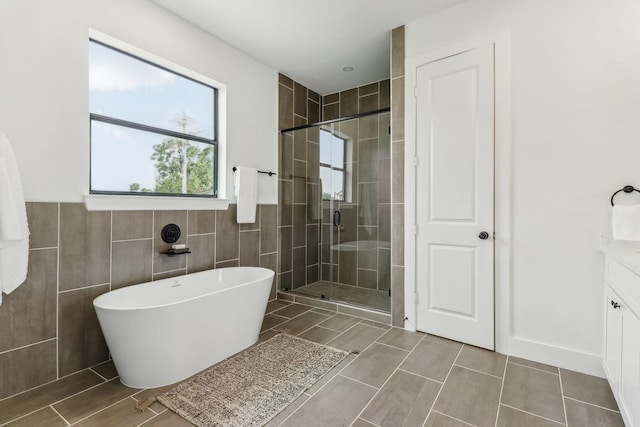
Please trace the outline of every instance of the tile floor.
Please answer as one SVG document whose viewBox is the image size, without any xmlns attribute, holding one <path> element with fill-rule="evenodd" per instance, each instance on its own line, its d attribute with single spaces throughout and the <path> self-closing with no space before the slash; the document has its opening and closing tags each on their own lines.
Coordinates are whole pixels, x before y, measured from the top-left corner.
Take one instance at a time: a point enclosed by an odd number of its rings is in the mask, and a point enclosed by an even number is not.
<svg viewBox="0 0 640 427">
<path fill-rule="evenodd" d="M 356 427 L 393 426 L 463 427 L 468 426 L 624 426 L 606 380 L 517 358 L 494 353 L 422 333 L 414 333 L 356 317 L 283 301 L 269 302 L 260 340 L 270 338 L 280 329 L 302 337 L 349 351 L 360 350 L 359 354 L 352 354 L 270 422 L 268 426 L 352 426 Z M 112 363 L 107 362 L 46 385 L 0 401 L 0 425 L 21 426 L 186 426 L 191 425 L 156 402 L 145 413 L 134 410 L 135 401 L 156 395 L 168 388 L 140 390 L 125 387 L 119 381 Z"/>
</svg>

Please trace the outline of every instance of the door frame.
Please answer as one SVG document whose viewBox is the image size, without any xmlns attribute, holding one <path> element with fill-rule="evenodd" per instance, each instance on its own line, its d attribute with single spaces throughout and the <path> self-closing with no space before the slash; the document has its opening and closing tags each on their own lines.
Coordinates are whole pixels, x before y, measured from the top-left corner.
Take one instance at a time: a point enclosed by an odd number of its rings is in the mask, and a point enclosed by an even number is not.
<svg viewBox="0 0 640 427">
<path fill-rule="evenodd" d="M 495 226 L 494 253 L 494 330 L 496 351 L 509 354 L 509 338 L 511 334 L 511 299 L 510 294 L 511 272 L 511 178 L 510 91 L 510 35 L 508 29 L 499 32 L 473 38 L 463 42 L 432 50 L 424 54 L 405 58 L 405 184 L 404 193 L 405 207 L 404 222 L 405 226 L 404 235 L 405 270 L 404 275 L 405 329 L 415 331 L 417 314 L 416 297 L 417 288 L 416 273 L 416 171 L 415 167 L 416 145 L 416 105 L 414 88 L 416 84 L 416 70 L 418 66 L 490 44 L 494 45 L 494 219 Z"/>
</svg>

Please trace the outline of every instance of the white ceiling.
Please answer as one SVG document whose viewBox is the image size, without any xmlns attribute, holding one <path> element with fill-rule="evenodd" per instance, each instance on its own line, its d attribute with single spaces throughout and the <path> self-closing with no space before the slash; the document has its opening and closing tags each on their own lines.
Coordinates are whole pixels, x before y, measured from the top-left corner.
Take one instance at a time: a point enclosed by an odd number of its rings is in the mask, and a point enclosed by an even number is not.
<svg viewBox="0 0 640 427">
<path fill-rule="evenodd" d="M 302 0 L 152 0 L 158 4 L 238 49 L 323 95 L 389 78 L 389 31 L 401 25 L 460 3 L 466 0 L 324 0 L 320 1 Z M 347 73 L 341 70 L 345 66 L 354 66 L 354 71 Z"/>
</svg>

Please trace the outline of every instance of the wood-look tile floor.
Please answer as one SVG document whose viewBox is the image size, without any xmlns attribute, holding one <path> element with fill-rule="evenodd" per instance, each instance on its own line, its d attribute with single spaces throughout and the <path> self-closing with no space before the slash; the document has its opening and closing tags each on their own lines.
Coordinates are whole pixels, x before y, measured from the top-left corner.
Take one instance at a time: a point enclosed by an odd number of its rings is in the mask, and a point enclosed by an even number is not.
<svg viewBox="0 0 640 427">
<path fill-rule="evenodd" d="M 624 426 L 606 380 L 480 349 L 426 334 L 409 332 L 360 318 L 282 301 L 271 301 L 268 306 L 260 340 L 268 339 L 278 331 L 286 331 L 316 342 L 359 353 L 350 355 L 270 422 L 267 426 L 353 426 L 357 427 L 386 426 L 508 427 L 521 426 Z M 0 426 L 186 426 L 190 424 L 157 402 L 144 412 L 134 410 L 136 400 L 154 396 L 169 388 L 139 390 L 122 386 L 110 361 L 29 391 L 0 401 Z"/>
</svg>

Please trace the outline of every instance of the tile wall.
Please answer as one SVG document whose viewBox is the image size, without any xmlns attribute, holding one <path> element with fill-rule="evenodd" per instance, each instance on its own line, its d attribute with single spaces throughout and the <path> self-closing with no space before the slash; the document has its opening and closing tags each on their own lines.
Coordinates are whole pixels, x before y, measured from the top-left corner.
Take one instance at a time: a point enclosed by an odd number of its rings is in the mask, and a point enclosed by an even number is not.
<svg viewBox="0 0 640 427">
<path fill-rule="evenodd" d="M 323 96 L 323 115 L 322 120 L 331 120 L 374 111 L 390 107 L 390 80 L 386 79 L 381 81 Z"/>
<path fill-rule="evenodd" d="M 307 197 L 311 198 L 313 194 L 317 194 L 318 186 L 317 178 L 319 161 L 318 140 L 319 135 L 317 129 L 304 130 L 279 135 L 279 198 L 278 221 L 279 263 L 278 277 L 279 289 L 292 288 L 319 280 L 319 266 L 317 245 L 320 241 L 319 215 L 314 215 L 311 210 L 307 211 Z M 321 120 L 322 96 L 284 75 L 279 74 L 279 130 L 315 123 Z"/>
<path fill-rule="evenodd" d="M 225 211 L 121 211 L 87 212 L 83 204 L 67 203 L 26 203 L 30 230 L 29 272 L 26 282 L 9 295 L 5 295 L 0 310 L 0 399 L 26 390 L 107 360 L 109 356 L 92 304 L 93 299 L 102 293 L 137 283 L 166 278 L 218 267 L 244 265 L 265 267 L 277 271 L 277 205 L 262 205 L 258 207 L 256 223 L 237 225 L 235 204 Z M 168 257 L 159 253 L 170 247 L 160 239 L 160 229 L 170 222 L 181 227 L 182 233 L 178 243 L 186 243 L 193 253 L 185 256 Z M 274 283 L 272 298 L 276 295 Z"/>
<path fill-rule="evenodd" d="M 391 168 L 391 273 L 392 305 L 391 309 L 393 326 L 403 327 L 405 314 L 404 305 L 404 159 L 404 122 L 405 110 L 404 106 L 405 42 L 405 27 L 401 26 L 393 30 L 391 35 Z"/>
</svg>

